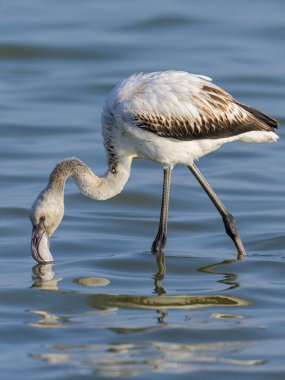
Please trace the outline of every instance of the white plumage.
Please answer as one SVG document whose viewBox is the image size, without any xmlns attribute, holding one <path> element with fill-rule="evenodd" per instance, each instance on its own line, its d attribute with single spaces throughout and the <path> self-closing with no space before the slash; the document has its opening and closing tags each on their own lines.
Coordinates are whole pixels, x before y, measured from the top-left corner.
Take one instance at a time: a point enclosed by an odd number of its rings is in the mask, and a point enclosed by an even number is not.
<svg viewBox="0 0 285 380">
<path fill-rule="evenodd" d="M 152 252 L 160 252 L 166 244 L 168 208 L 171 173 L 173 167 L 178 163 L 186 165 L 202 186 L 222 216 L 226 231 L 232 239 L 240 256 L 245 255 L 245 250 L 237 230 L 235 220 L 225 207 L 211 188 L 194 163 L 195 160 L 215 150 L 225 143 L 237 140 L 256 143 L 276 141 L 278 137 L 275 131 L 277 121 L 255 109 L 236 101 L 230 94 L 212 83 L 210 78 L 204 76 L 175 71 L 167 71 L 134 75 L 118 84 L 110 93 L 105 103 L 102 115 L 102 130 L 105 148 L 107 153 L 108 169 L 104 177 L 97 177 L 90 168 L 76 158 L 66 159 L 57 164 L 50 176 L 48 184 L 33 204 L 30 217 L 33 225 L 32 244 L 32 255 L 38 262 L 45 262 L 53 260 L 47 245 L 46 236 L 50 237 L 61 221 L 64 209 L 64 187 L 67 177 L 72 176 L 80 191 L 85 195 L 94 199 L 103 200 L 110 198 L 121 192 L 130 175 L 131 163 L 134 158 L 151 160 L 160 163 L 164 168 L 163 193 L 159 229 L 152 246 Z"/>
<path fill-rule="evenodd" d="M 134 158 L 148 159 L 159 162 L 164 166 L 173 166 L 178 163 L 189 165 L 195 160 L 215 150 L 225 143 L 237 140 L 258 143 L 263 142 L 276 141 L 278 137 L 271 127 L 270 130 L 254 130 L 253 126 L 251 130 L 241 133 L 234 133 L 228 137 L 228 131 L 231 127 L 230 123 L 234 120 L 238 120 L 242 131 L 242 124 L 250 118 L 254 119 L 252 115 L 238 104 L 234 100 L 228 93 L 211 83 L 207 77 L 191 74 L 184 72 L 168 71 L 134 75 L 118 84 L 112 91 L 108 97 L 105 104 L 102 117 L 103 134 L 106 151 L 112 153 L 112 145 L 117 156 L 128 154 Z M 213 96 L 222 100 L 223 108 L 218 101 L 214 102 L 208 92 L 202 89 L 206 87 L 220 93 Z M 208 139 L 206 127 L 200 122 L 210 117 L 213 121 L 208 128 L 214 131 Z M 147 119 L 154 127 L 153 134 L 149 132 L 143 123 Z M 228 124 L 222 128 L 224 114 L 226 114 Z M 201 136 L 193 135 L 191 140 L 191 132 L 199 131 Z M 160 123 L 162 131 L 158 127 L 155 131 L 157 119 Z M 187 122 L 187 128 L 182 127 Z M 179 123 L 181 127 L 181 133 L 179 129 Z"/>
</svg>

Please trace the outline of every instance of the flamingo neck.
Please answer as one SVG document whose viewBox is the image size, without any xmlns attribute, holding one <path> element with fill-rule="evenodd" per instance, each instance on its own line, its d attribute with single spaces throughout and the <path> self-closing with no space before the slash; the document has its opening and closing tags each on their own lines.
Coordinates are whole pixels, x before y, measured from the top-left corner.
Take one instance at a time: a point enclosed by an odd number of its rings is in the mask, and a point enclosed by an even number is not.
<svg viewBox="0 0 285 380">
<path fill-rule="evenodd" d="M 105 200 L 113 197 L 122 191 L 129 177 L 131 168 L 131 164 L 132 158 L 128 157 L 118 163 L 115 169 L 111 171 L 110 169 L 101 177 L 96 176 L 89 167 L 77 158 L 69 158 L 62 161 L 57 164 L 51 173 L 48 186 L 48 190 L 56 192 L 59 195 L 63 195 L 66 180 L 71 176 L 76 184 L 81 193 L 93 199 L 100 200 Z"/>
</svg>

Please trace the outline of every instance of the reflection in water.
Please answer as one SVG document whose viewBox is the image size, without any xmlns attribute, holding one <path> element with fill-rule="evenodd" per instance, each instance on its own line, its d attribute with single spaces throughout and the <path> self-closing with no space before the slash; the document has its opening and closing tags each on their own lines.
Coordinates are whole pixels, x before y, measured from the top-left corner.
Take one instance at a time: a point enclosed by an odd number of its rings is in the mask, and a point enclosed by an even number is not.
<svg viewBox="0 0 285 380">
<path fill-rule="evenodd" d="M 101 294 L 87 295 L 87 304 L 92 307 L 98 309 L 107 309 L 111 307 L 116 307 L 122 309 L 153 309 L 157 310 L 174 309 L 190 309 L 214 306 L 232 306 L 246 306 L 250 305 L 250 302 L 242 298 L 233 296 L 211 295 L 188 295 L 166 296 L 165 295 L 159 296 L 141 296 L 123 295 Z"/>
<path fill-rule="evenodd" d="M 158 294 L 159 295 L 166 294 L 166 291 L 162 285 L 162 280 L 164 279 L 166 271 L 166 268 L 165 257 L 163 253 L 159 253 L 155 255 L 158 269 L 157 273 L 154 276 L 154 293 Z"/>
<path fill-rule="evenodd" d="M 160 313 L 158 320 L 161 324 L 168 315 L 166 310 L 177 309 L 190 309 L 215 306 L 245 306 L 250 305 L 250 302 L 242 298 L 229 295 L 193 295 L 189 294 L 185 295 L 168 295 L 162 284 L 166 271 L 166 267 L 164 253 L 156 254 L 157 271 L 154 277 L 154 293 L 157 295 L 135 295 L 98 293 L 85 296 L 87 305 L 93 308 L 101 310 L 114 309 L 153 309 Z M 34 288 L 35 287 L 47 290 L 59 291 L 58 284 L 60 280 L 54 278 L 53 264 L 38 264 L 33 269 Z M 109 280 L 103 278 L 87 277 L 81 277 L 74 279 L 73 283 L 83 286 L 105 286 L 109 284 Z M 221 272 L 225 277 L 225 279 L 218 281 L 228 284 L 232 288 L 240 285 L 236 281 L 237 275 L 230 273 Z M 217 272 L 216 268 L 226 264 L 229 264 L 233 261 L 224 261 L 221 263 L 215 264 L 197 269 L 197 271 L 208 273 L 221 273 Z M 80 293 L 80 291 L 61 291 L 62 294 Z"/>
<path fill-rule="evenodd" d="M 40 359 L 54 365 L 67 364 L 83 367 L 97 376 L 108 377 L 120 377 L 154 372 L 169 373 L 182 373 L 200 370 L 212 370 L 214 364 L 216 368 L 223 365 L 242 366 L 255 366 L 265 363 L 255 357 L 245 361 L 242 351 L 255 342 L 211 342 L 203 344 L 177 344 L 170 341 L 166 342 L 150 341 L 146 342 L 139 340 L 135 343 L 86 344 L 78 345 L 68 345 L 64 342 L 60 345 L 48 346 L 47 352 L 31 354 L 33 358 Z M 166 321 L 170 314 L 171 310 L 188 310 L 208 307 L 243 306 L 251 305 L 248 300 L 228 294 L 190 295 L 167 295 L 167 291 L 162 284 L 166 274 L 166 266 L 164 254 L 156 254 L 157 270 L 153 277 L 154 281 L 154 294 L 142 295 L 91 293 L 84 293 L 80 288 L 84 286 L 104 287 L 109 284 L 109 280 L 103 278 L 87 277 L 77 277 L 72 282 L 78 286 L 78 291 L 72 290 L 68 291 L 59 289 L 59 279 L 55 279 L 55 275 L 52 264 L 38 265 L 33 268 L 34 287 L 42 289 L 55 291 L 70 298 L 73 294 L 81 295 L 88 306 L 96 310 L 92 317 L 97 326 L 102 317 L 100 313 L 111 310 L 119 317 L 119 311 L 123 309 L 134 310 L 139 309 L 152 310 L 156 313 L 157 325 L 144 326 L 139 328 L 128 325 L 117 327 L 113 317 L 111 325 L 107 325 L 105 315 L 103 325 L 123 340 L 127 339 L 130 334 L 142 334 L 164 328 L 167 335 L 168 326 Z M 30 325 L 37 328 L 60 328 L 70 323 L 69 319 L 54 315 L 44 310 L 36 310 L 32 312 L 40 316 L 39 321 Z M 212 273 L 221 273 L 217 268 L 231 263 L 227 261 L 211 265 L 196 270 L 205 274 Z M 236 274 L 222 272 L 225 278 L 221 281 L 230 286 L 230 288 L 239 286 Z M 210 315 L 210 319 L 239 319 L 243 316 L 216 312 Z M 174 325 L 188 330 L 190 324 L 185 325 Z M 79 317 L 86 322 L 83 310 Z M 88 309 L 88 316 L 92 315 Z"/>
<path fill-rule="evenodd" d="M 159 315 L 157 318 L 158 323 L 161 324 L 166 324 L 166 319 L 169 315 L 170 314 L 166 312 L 168 311 L 162 310 L 157 310 L 157 314 Z"/>
<path fill-rule="evenodd" d="M 32 354 L 30 355 L 32 358 L 39 359 L 43 360 L 53 365 L 58 364 L 65 364 L 70 362 L 70 356 L 66 354 L 58 353 L 46 353 L 44 354 Z"/>
<path fill-rule="evenodd" d="M 245 318 L 244 316 L 235 314 L 216 313 L 215 313 L 211 315 L 212 318 L 221 319 L 241 319 Z"/>
<path fill-rule="evenodd" d="M 53 264 L 47 263 L 45 264 L 38 264 L 34 266 L 32 270 L 33 272 L 32 278 L 33 280 L 33 287 L 42 289 L 44 290 L 57 291 L 59 290 L 58 283 L 58 282 L 62 280 L 61 278 L 58 279 L 54 278 L 55 274 L 53 268 Z"/>
<path fill-rule="evenodd" d="M 108 377 L 118 377 L 142 374 L 149 372 L 170 373 L 176 374 L 196 371 L 201 370 L 217 370 L 220 366 L 227 365 L 248 367 L 265 364 L 265 361 L 258 359 L 244 359 L 243 355 L 243 351 L 249 348 L 249 346 L 260 344 L 260 342 L 245 342 L 241 341 L 229 342 L 222 342 L 199 344 L 185 344 L 169 343 L 153 341 L 154 342 L 140 342 L 124 344 L 97 344 L 75 345 L 55 345 L 48 347 L 55 352 L 40 354 L 34 354 L 32 357 L 41 359 L 51 364 L 65 363 L 76 364 L 91 369 L 94 375 Z"/>
<path fill-rule="evenodd" d="M 64 317 L 60 317 L 55 315 L 50 314 L 46 311 L 42 310 L 32 310 L 31 312 L 34 314 L 38 315 L 41 317 L 37 322 L 29 324 L 32 325 L 30 326 L 41 328 L 47 328 L 49 329 L 54 328 L 58 328 L 63 327 L 62 324 L 64 322 L 68 322 L 68 318 Z"/>
<path fill-rule="evenodd" d="M 153 276 L 154 280 L 154 293 L 155 293 L 159 296 L 161 296 L 167 293 L 165 289 L 162 285 L 162 282 L 165 276 L 166 270 L 166 266 L 165 257 L 163 253 L 162 252 L 156 254 L 156 260 L 158 269 L 157 273 Z M 169 315 L 166 311 L 162 309 L 158 309 L 157 312 L 158 315 L 157 320 L 159 324 L 164 324 L 166 323 L 166 319 Z"/>
<path fill-rule="evenodd" d="M 54 275 L 53 264 L 47 263 L 45 264 L 38 264 L 34 266 L 32 270 L 33 272 L 32 279 L 36 282 L 46 282 L 53 279 L 54 277 Z"/>
<path fill-rule="evenodd" d="M 225 291 L 236 288 L 240 286 L 239 282 L 237 282 L 238 277 L 237 274 L 225 272 L 223 271 L 221 272 L 216 269 L 224 265 L 228 265 L 232 264 L 235 260 L 224 260 L 223 262 L 210 265 L 197 269 L 197 271 L 214 274 L 220 274 L 224 275 L 225 278 L 221 280 L 218 280 L 218 282 L 229 285 L 230 286 L 223 290 Z"/>
<path fill-rule="evenodd" d="M 91 287 L 106 286 L 110 284 L 110 282 L 109 280 L 104 278 L 86 277 L 78 277 L 80 278 L 76 278 L 73 282 L 79 285 L 86 287 Z"/>
</svg>

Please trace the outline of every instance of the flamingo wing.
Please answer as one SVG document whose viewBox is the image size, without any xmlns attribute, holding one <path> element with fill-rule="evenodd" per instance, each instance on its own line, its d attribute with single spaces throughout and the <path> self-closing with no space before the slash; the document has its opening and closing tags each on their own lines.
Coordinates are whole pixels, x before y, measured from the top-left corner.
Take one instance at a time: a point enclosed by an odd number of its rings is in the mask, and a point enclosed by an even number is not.
<svg viewBox="0 0 285 380">
<path fill-rule="evenodd" d="M 278 125 L 276 120 L 253 108 L 238 102 L 227 92 L 210 82 L 209 78 L 182 72 L 169 71 L 149 74 L 141 74 L 131 77 L 126 83 L 126 87 L 122 93 L 124 100 L 122 104 L 124 117 L 135 126 L 162 137 L 180 140 L 213 139 L 229 137 L 252 131 L 273 131 Z"/>
</svg>

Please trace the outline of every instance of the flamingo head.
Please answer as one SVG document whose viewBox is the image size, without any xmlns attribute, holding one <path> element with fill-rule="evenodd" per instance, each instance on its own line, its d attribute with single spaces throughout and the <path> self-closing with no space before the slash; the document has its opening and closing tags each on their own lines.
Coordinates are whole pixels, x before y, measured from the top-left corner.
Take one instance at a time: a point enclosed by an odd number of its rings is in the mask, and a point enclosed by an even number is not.
<svg viewBox="0 0 285 380">
<path fill-rule="evenodd" d="M 31 208 L 30 213 L 30 219 L 33 227 L 32 231 L 31 248 L 32 257 L 39 263 L 44 263 L 53 262 L 53 257 L 50 251 L 50 244 L 49 239 L 60 223 L 63 217 L 64 211 L 64 206 L 63 197 L 57 194 L 50 189 L 44 189 L 36 199 Z"/>
</svg>

